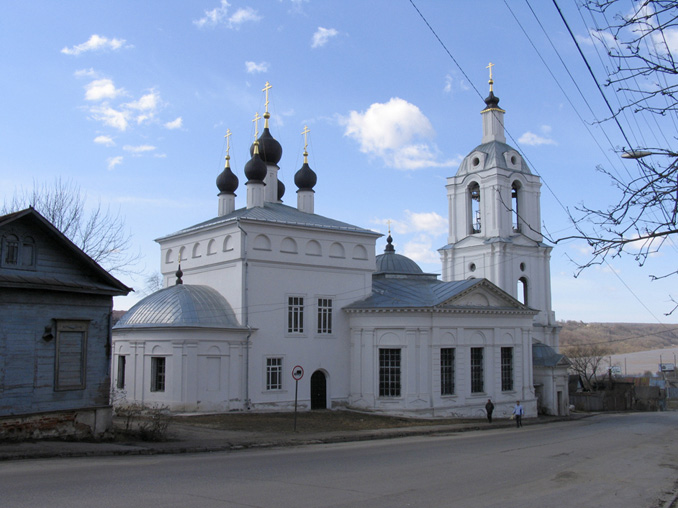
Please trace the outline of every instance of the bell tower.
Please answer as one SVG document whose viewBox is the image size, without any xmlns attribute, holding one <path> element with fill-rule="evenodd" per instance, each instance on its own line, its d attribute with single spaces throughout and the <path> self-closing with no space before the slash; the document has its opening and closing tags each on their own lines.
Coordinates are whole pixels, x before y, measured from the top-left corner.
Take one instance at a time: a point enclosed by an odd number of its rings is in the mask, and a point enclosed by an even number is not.
<svg viewBox="0 0 678 508">
<path fill-rule="evenodd" d="M 483 134 L 481 143 L 464 158 L 456 175 L 448 178 L 446 185 L 449 209 L 449 228 L 448 245 L 439 250 L 442 263 L 442 280 L 447 281 L 484 277 L 529 307 L 541 311 L 535 317 L 534 338 L 552 347 L 558 348 L 558 331 L 551 306 L 550 255 L 552 248 L 544 243 L 541 231 L 540 192 L 540 178 L 532 174 L 519 152 L 506 143 L 504 124 L 505 111 L 498 106 L 500 99 L 493 94 L 492 64 L 490 64 L 489 96 L 485 99 L 486 107 L 481 111 Z"/>
</svg>

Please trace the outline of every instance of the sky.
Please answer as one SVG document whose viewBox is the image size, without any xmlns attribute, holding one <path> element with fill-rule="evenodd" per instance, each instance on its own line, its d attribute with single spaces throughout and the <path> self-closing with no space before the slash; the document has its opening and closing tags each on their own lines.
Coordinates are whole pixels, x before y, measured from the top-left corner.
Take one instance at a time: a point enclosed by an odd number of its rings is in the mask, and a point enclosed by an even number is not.
<svg viewBox="0 0 678 508">
<path fill-rule="evenodd" d="M 523 153 L 532 171 L 542 177 L 541 210 L 547 244 L 576 233 L 566 211 L 581 204 L 604 209 L 618 197 L 609 179 L 595 169 L 598 165 L 619 171 L 631 163 L 614 151 L 624 144 L 618 130 L 595 122 L 608 115 L 604 102 L 553 2 L 476 0 L 303 0 L 83 1 L 7 0 L 0 21 L 0 98 L 0 199 L 9 200 L 16 191 L 59 178 L 74 181 L 87 196 L 88 208 L 100 203 L 123 216 L 140 260 L 132 274 L 115 274 L 136 292 L 115 299 L 115 309 L 126 310 L 142 297 L 146 278 L 159 271 L 160 251 L 155 239 L 217 216 L 216 176 L 223 170 L 228 128 L 232 169 L 241 180 L 235 207 L 245 207 L 244 168 L 255 131 L 253 116 L 264 112 L 264 85 L 270 81 L 270 131 L 283 147 L 279 176 L 288 188 L 283 201 L 296 207 L 294 173 L 303 165 L 304 127 L 308 126 L 309 164 L 318 175 L 314 212 L 385 234 L 377 243 L 377 255 L 384 250 L 389 221 L 397 252 L 413 258 L 426 272 L 441 273 L 438 249 L 447 244 L 448 218 L 445 180 L 456 173 L 460 161 L 481 142 L 481 114 L 488 91 L 488 63 L 493 62 L 494 91 L 504 111 L 508 143 Z M 577 273 L 577 263 L 586 262 L 591 251 L 581 240 L 558 241 L 551 254 L 552 301 L 557 319 L 590 322 L 647 322 L 678 323 L 678 312 L 665 317 L 678 293 L 675 277 L 651 282 L 650 276 L 675 271 L 677 248 L 670 242 L 641 267 L 629 256 Z M 602 81 L 601 61 L 583 14 L 572 0 L 558 0 L 564 17 Z M 675 140 L 675 124 L 665 128 Z"/>
</svg>

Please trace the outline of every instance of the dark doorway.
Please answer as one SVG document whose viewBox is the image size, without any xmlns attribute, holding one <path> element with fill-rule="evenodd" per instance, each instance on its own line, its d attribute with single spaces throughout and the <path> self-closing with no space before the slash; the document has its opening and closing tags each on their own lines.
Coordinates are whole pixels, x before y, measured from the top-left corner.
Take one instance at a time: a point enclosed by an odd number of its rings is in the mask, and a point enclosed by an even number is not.
<svg viewBox="0 0 678 508">
<path fill-rule="evenodd" d="M 326 377 L 324 373 L 320 371 L 315 371 L 311 377 L 311 410 L 320 409 L 327 409 L 327 400 Z"/>
</svg>

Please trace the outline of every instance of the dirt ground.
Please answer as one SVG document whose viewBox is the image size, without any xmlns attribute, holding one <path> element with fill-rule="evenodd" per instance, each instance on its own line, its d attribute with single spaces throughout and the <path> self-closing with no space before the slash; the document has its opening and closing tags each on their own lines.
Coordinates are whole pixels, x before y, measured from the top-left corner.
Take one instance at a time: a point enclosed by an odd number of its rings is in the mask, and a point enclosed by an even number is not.
<svg viewBox="0 0 678 508">
<path fill-rule="evenodd" d="M 473 422 L 477 420 L 441 419 L 418 419 L 369 414 L 340 410 L 315 410 L 296 413 L 297 431 L 312 432 L 323 432 L 363 430 L 419 426 L 442 425 L 467 422 Z M 173 421 L 199 426 L 218 429 L 240 430 L 258 432 L 293 432 L 295 415 L 292 411 L 288 413 L 233 413 L 209 415 L 174 416 Z"/>
</svg>

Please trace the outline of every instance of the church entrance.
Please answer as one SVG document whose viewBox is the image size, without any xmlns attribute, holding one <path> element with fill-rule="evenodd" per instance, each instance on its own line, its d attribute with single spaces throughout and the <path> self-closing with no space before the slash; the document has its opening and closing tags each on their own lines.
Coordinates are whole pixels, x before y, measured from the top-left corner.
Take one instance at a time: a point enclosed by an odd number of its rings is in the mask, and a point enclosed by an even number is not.
<svg viewBox="0 0 678 508">
<path fill-rule="evenodd" d="M 319 370 L 313 373 L 311 377 L 311 410 L 320 409 L 327 409 L 327 390 L 326 385 L 327 385 L 325 373 Z"/>
</svg>

